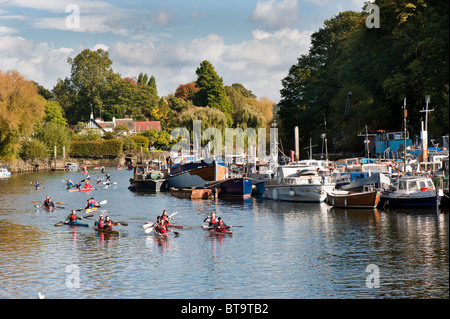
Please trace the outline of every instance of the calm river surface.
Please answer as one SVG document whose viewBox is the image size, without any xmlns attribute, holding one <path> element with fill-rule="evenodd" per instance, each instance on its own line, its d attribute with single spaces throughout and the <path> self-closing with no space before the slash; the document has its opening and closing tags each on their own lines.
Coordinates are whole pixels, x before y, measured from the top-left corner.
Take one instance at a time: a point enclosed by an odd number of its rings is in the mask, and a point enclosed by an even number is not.
<svg viewBox="0 0 450 319">
<path fill-rule="evenodd" d="M 315 298 L 449 298 L 449 211 L 423 210 L 418 211 L 338 210 L 324 204 L 286 203 L 254 198 L 238 201 L 209 200 L 195 201 L 175 198 L 167 194 L 137 194 L 127 190 L 132 172 L 111 169 L 111 180 L 116 183 L 112 188 L 78 193 L 68 193 L 62 180 L 70 177 L 76 182 L 86 176 L 79 172 L 53 172 L 17 174 L 8 179 L 0 179 L 0 298 L 37 298 L 38 292 L 45 294 L 47 298 L 127 298 L 216 299 L 279 298 L 284 299 Z M 120 232 L 120 236 L 106 236 L 95 232 L 92 228 L 55 227 L 54 224 L 65 219 L 71 208 L 82 208 L 91 195 L 98 201 L 108 200 L 99 213 L 109 215 L 113 221 L 126 221 L 129 226 L 114 226 Z M 142 226 L 145 221 L 153 221 L 166 208 L 169 214 L 178 211 L 176 223 L 184 226 L 179 235 L 162 242 L 144 232 Z M 233 236 L 213 236 L 200 228 L 205 215 L 214 211 L 228 224 L 245 226 L 234 230 Z M 32 201 L 43 201 L 48 194 L 54 201 L 63 201 L 66 209 L 57 209 L 51 213 L 35 207 Z M 36 191 L 29 181 L 41 181 L 45 189 Z M 97 170 L 90 169 L 94 185 L 99 175 Z"/>
</svg>

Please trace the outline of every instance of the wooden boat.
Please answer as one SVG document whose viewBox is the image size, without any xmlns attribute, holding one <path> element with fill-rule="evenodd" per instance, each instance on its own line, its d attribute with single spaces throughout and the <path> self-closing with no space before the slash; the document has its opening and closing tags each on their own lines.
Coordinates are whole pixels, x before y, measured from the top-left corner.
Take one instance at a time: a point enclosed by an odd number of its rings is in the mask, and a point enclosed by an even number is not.
<svg viewBox="0 0 450 319">
<path fill-rule="evenodd" d="M 171 195 L 179 198 L 186 199 L 212 199 L 214 196 L 213 191 L 212 189 L 204 188 L 170 188 Z"/>
<path fill-rule="evenodd" d="M 327 202 L 331 205 L 335 207 L 354 208 L 375 208 L 379 204 L 380 198 L 381 193 L 377 191 L 365 192 L 353 192 L 336 190 L 331 192 L 327 193 Z"/>
<path fill-rule="evenodd" d="M 78 222 L 64 222 L 64 225 L 74 226 L 89 227 L 89 225 L 87 224 L 82 223 Z"/>
<path fill-rule="evenodd" d="M 109 234 L 119 235 L 119 232 L 114 230 L 105 229 L 101 229 L 96 226 L 93 226 L 93 227 L 96 231 L 104 233 Z"/>
<path fill-rule="evenodd" d="M 228 235 L 232 235 L 233 233 L 233 231 L 226 229 L 218 229 L 209 227 L 209 225 L 203 224 L 202 227 L 205 230 L 209 231 L 211 233 L 215 234 Z"/>
</svg>

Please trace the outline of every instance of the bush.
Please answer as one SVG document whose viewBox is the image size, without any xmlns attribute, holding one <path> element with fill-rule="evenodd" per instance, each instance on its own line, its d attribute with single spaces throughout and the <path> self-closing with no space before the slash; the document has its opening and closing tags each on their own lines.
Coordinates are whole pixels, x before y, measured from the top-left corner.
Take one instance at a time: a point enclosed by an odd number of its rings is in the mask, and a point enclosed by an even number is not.
<svg viewBox="0 0 450 319">
<path fill-rule="evenodd" d="M 135 146 L 136 147 L 134 148 L 139 150 L 141 146 L 144 150 L 148 149 L 149 145 L 150 142 L 148 138 L 144 136 L 131 136 L 131 138 L 134 142 Z"/>
<path fill-rule="evenodd" d="M 72 156 L 88 156 L 111 155 L 118 155 L 122 153 L 123 141 L 118 139 L 109 139 L 111 140 L 95 141 L 74 141 L 71 143 L 71 147 L 69 155 Z"/>
<path fill-rule="evenodd" d="M 48 157 L 49 153 L 46 145 L 38 139 L 33 138 L 30 140 L 26 141 L 22 143 L 21 157 L 26 159 L 37 158 Z"/>
</svg>

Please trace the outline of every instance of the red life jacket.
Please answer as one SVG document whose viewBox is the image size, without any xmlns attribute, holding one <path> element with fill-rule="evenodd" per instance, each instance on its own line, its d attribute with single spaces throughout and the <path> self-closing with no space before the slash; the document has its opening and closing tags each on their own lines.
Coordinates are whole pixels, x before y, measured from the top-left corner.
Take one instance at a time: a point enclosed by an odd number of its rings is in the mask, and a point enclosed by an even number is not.
<svg viewBox="0 0 450 319">
<path fill-rule="evenodd" d="M 166 226 L 164 225 L 158 225 L 156 230 L 160 233 L 166 233 L 167 231 Z"/>
<path fill-rule="evenodd" d="M 163 221 L 167 221 L 167 225 L 168 224 L 170 223 L 169 218 L 167 215 L 163 215 L 162 218 Z"/>
<path fill-rule="evenodd" d="M 208 222 L 213 224 L 217 222 L 217 218 L 210 218 L 210 222 Z"/>
<path fill-rule="evenodd" d="M 100 221 L 99 219 L 97 226 L 98 228 L 103 229 L 104 227 L 104 221 L 102 218 Z"/>
<path fill-rule="evenodd" d="M 75 214 L 71 214 L 70 218 L 70 222 L 77 222 L 77 215 Z"/>
</svg>

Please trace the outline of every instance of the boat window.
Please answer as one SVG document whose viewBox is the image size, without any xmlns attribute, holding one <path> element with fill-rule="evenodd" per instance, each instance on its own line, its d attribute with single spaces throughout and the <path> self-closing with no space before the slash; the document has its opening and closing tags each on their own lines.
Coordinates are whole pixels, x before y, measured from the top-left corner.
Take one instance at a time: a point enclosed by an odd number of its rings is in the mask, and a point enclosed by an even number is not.
<svg viewBox="0 0 450 319">
<path fill-rule="evenodd" d="M 401 190 L 406 190 L 406 183 L 404 182 L 399 182 L 398 189 Z"/>
<path fill-rule="evenodd" d="M 427 185 L 426 181 L 419 181 L 419 184 L 420 188 L 427 187 L 427 186 L 426 183 Z"/>
<path fill-rule="evenodd" d="M 428 187 L 433 187 L 434 189 L 434 184 L 432 180 L 428 180 Z"/>
<path fill-rule="evenodd" d="M 410 182 L 409 185 L 409 191 L 413 192 L 418 190 L 416 181 L 412 181 L 414 182 Z"/>
</svg>

